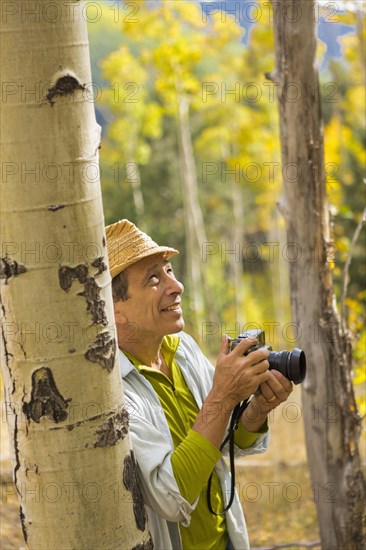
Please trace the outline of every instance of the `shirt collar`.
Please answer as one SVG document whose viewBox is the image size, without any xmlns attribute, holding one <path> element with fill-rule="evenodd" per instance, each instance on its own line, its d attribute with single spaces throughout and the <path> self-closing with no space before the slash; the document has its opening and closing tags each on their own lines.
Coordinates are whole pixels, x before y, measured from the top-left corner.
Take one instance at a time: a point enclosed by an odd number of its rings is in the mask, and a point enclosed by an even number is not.
<svg viewBox="0 0 366 550">
<path fill-rule="evenodd" d="M 125 378 L 135 367 L 127 357 L 122 350 L 119 350 L 120 369 L 121 371 L 122 378 Z"/>
<path fill-rule="evenodd" d="M 120 351 L 120 367 L 123 379 L 136 367 L 138 370 L 142 366 L 137 359 L 130 354 L 121 350 Z M 166 335 L 163 339 L 162 344 L 162 348 L 170 357 L 170 362 L 174 359 L 176 352 L 180 342 L 180 337 L 176 335 Z"/>
</svg>

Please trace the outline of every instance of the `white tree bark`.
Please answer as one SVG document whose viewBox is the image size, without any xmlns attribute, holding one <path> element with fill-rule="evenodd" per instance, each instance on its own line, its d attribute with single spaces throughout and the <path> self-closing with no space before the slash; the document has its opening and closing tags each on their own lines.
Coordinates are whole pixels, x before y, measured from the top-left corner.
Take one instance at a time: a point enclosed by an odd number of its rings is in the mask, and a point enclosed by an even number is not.
<svg viewBox="0 0 366 550">
<path fill-rule="evenodd" d="M 1 58 L 3 95 L 1 125 L 2 156 L 1 211 L 1 298 L 3 362 L 2 366 L 8 421 L 14 453 L 14 480 L 20 501 L 20 518 L 26 544 L 33 549 L 152 548 L 128 434 L 129 415 L 124 406 L 118 359 L 106 248 L 98 166 L 100 131 L 95 120 L 92 98 L 88 88 L 91 78 L 84 2 L 54 2 L 42 1 L 4 2 L 2 14 Z"/>
<path fill-rule="evenodd" d="M 284 203 L 282 208 L 287 224 L 287 241 L 296 245 L 297 261 L 290 262 L 290 280 L 292 315 L 297 325 L 300 343 L 307 355 L 308 371 L 303 387 L 303 405 L 309 466 L 317 505 L 322 547 L 326 550 L 356 550 L 365 547 L 365 482 L 362 472 L 358 444 L 360 432 L 360 419 L 358 415 L 352 385 L 352 350 L 349 336 L 342 328 L 335 304 L 331 266 L 334 250 L 330 235 L 324 169 L 323 136 L 318 77 L 315 67 L 316 40 L 314 19 L 315 7 L 313 0 L 280 0 L 273 3 L 276 57 L 276 73 L 271 77 L 277 85 L 279 104 L 282 153 L 282 162 L 287 171 L 292 166 L 291 180 L 284 178 Z"/>
<path fill-rule="evenodd" d="M 191 136 L 189 116 L 189 100 L 183 94 L 178 94 L 177 123 L 181 172 L 182 170 L 182 186 L 185 222 L 187 266 L 195 321 L 195 331 L 197 336 L 202 334 L 203 321 L 207 312 L 210 319 L 218 325 L 218 318 L 214 304 L 214 298 L 210 292 L 209 285 L 202 264 L 202 252 L 204 244 L 208 242 L 201 208 L 199 200 L 196 168 Z"/>
</svg>

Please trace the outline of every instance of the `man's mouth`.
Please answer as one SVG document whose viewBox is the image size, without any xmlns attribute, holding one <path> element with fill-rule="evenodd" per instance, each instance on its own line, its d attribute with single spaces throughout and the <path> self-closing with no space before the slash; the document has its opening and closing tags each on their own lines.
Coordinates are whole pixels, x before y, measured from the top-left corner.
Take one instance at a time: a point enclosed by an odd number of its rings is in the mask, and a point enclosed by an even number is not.
<svg viewBox="0 0 366 550">
<path fill-rule="evenodd" d="M 164 311 L 172 311 L 180 309 L 181 305 L 180 302 L 179 302 L 166 307 L 161 310 Z"/>
</svg>

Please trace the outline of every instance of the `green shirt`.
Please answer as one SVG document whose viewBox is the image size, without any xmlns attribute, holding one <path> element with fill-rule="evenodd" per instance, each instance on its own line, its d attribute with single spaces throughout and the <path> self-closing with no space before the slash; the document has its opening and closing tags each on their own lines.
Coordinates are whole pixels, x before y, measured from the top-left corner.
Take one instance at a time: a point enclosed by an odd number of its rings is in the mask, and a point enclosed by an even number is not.
<svg viewBox="0 0 366 550">
<path fill-rule="evenodd" d="M 207 481 L 212 471 L 213 475 L 211 493 L 211 503 L 214 510 L 218 512 L 222 511 L 224 507 L 224 502 L 217 475 L 213 470 L 222 453 L 209 441 L 203 436 L 191 428 L 199 412 L 197 404 L 183 377 L 175 358 L 175 353 L 180 341 L 178 336 L 164 336 L 161 350 L 168 368 L 172 374 L 173 382 L 164 374 L 160 371 L 140 364 L 139 360 L 124 352 L 139 371 L 152 385 L 158 396 L 165 414 L 172 437 L 174 448 L 171 458 L 173 472 L 182 496 L 191 504 L 199 497 L 197 505 L 191 516 L 191 521 L 189 527 L 180 526 L 183 548 L 187 550 L 225 550 L 228 540 L 226 529 L 225 516 L 211 514 L 207 505 Z M 242 448 L 248 447 L 257 439 L 258 435 L 247 431 L 242 426 L 236 431 L 235 442 Z"/>
</svg>

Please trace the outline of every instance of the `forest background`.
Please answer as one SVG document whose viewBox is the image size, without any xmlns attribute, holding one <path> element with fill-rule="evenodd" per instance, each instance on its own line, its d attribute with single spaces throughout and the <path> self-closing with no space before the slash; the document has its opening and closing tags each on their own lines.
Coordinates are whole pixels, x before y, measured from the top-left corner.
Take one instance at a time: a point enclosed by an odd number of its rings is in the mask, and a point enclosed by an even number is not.
<svg viewBox="0 0 366 550">
<path fill-rule="evenodd" d="M 185 284 L 184 305 L 186 328 L 214 362 L 222 333 L 234 336 L 246 328 L 265 328 L 267 343 L 277 350 L 292 349 L 301 336 L 291 319 L 288 267 L 301 256 L 301 243 L 286 243 L 285 225 L 282 213 L 282 180 L 296 177 L 297 166 L 281 166 L 276 85 L 265 77 L 275 69 L 271 4 L 265 0 L 234 2 L 157 1 L 139 2 L 86 2 L 85 16 L 88 23 L 93 83 L 86 83 L 85 95 L 94 102 L 97 119 L 102 128 L 100 171 L 106 224 L 127 217 L 161 243 L 180 249 L 180 255 L 174 259 L 175 274 Z M 354 233 L 364 214 L 365 124 L 365 3 L 346 1 L 318 2 L 314 17 L 318 27 L 318 63 L 320 71 L 320 94 L 315 96 L 323 111 L 325 142 L 325 168 L 332 226 L 332 241 L 327 252 L 332 264 L 339 309 L 345 309 L 354 345 L 354 381 L 361 416 L 365 414 L 365 258 L 365 230 L 352 245 Z M 318 540 L 315 507 L 317 487 L 311 485 L 304 464 L 306 460 L 301 421 L 300 391 L 297 387 L 291 404 L 275 414 L 270 452 L 251 463 L 237 464 L 239 492 L 246 515 L 253 545 L 303 540 Z M 299 101 L 305 92 L 293 86 L 286 91 L 288 101 Z M 16 548 L 21 533 L 7 536 L 5 527 L 6 548 Z M 14 499 L 14 514 L 9 520 L 17 522 Z M 351 255 L 348 281 L 345 274 Z M 308 329 L 318 338 L 315 326 Z M 195 204 L 193 215 L 189 197 Z M 291 450 L 283 442 L 291 440 Z M 320 251 L 314 249 L 314 262 Z"/>
<path fill-rule="evenodd" d="M 127 216 L 156 240 L 181 250 L 173 265 L 177 275 L 185 284 L 184 305 L 186 328 L 214 361 L 223 332 L 233 337 L 246 328 L 265 328 L 267 341 L 275 350 L 292 349 L 302 337 L 291 319 L 288 267 L 301 256 L 301 243 L 286 243 L 285 224 L 282 214 L 282 180 L 296 177 L 298 166 L 282 166 L 275 84 L 266 77 L 275 67 L 271 3 L 264 1 L 250 2 L 140 2 L 110 3 L 107 9 L 93 11 L 96 23 L 89 22 L 89 30 L 96 113 L 103 130 L 100 166 L 106 224 Z M 331 218 L 331 241 L 327 255 L 332 264 L 338 308 L 346 314 L 354 345 L 354 381 L 361 415 L 365 415 L 365 230 L 354 245 L 350 243 L 364 214 L 365 183 L 365 19 L 364 3 L 346 2 L 317 2 L 314 19 L 317 25 L 320 92 L 314 96 L 320 104 L 324 119 L 325 169 Z M 239 491 L 249 522 L 252 545 L 318 539 L 314 504 L 317 488 L 311 486 L 304 464 L 307 460 L 303 438 L 300 389 L 296 388 L 292 402 L 273 416 L 271 450 L 251 464 L 239 465 Z M 287 101 L 298 101 L 311 90 L 299 90 L 294 86 L 287 90 Z M 317 339 L 315 325 L 307 327 Z M 314 249 L 314 262 L 319 258 L 319 250 Z M 290 450 L 283 441 L 293 442 Z"/>
<path fill-rule="evenodd" d="M 301 256 L 301 243 L 287 243 L 282 208 L 282 180 L 296 177 L 298 166 L 282 166 L 275 83 L 267 78 L 275 67 L 272 9 L 268 1 L 189 2 L 181 1 L 105 3 L 102 10 L 94 9 L 95 22 L 89 21 L 89 31 L 96 113 L 103 130 L 100 166 L 106 224 L 127 216 L 159 242 L 178 248 L 181 254 L 173 262 L 177 277 L 185 283 L 184 308 L 186 327 L 214 362 L 223 332 L 233 337 L 247 328 L 264 328 L 267 342 L 276 350 L 291 349 L 302 339 L 297 326 L 291 321 L 288 265 Z M 332 267 L 339 310 L 346 316 L 354 347 L 354 381 L 360 414 L 365 416 L 365 230 L 351 243 L 365 213 L 365 3 L 347 1 L 343 2 L 317 2 L 314 17 L 318 32 L 319 94 L 315 94 L 324 118 L 325 170 L 331 221 L 331 242 L 327 251 Z M 311 485 L 304 465 L 306 458 L 302 427 L 301 396 L 297 386 L 292 402 L 273 415 L 271 450 L 251 464 L 239 465 L 239 491 L 250 525 L 252 544 L 318 539 L 314 505 L 317 489 Z M 292 87 L 286 91 L 288 101 L 300 101 L 302 95 L 312 91 Z M 308 327 L 316 341 L 319 336 L 314 325 Z M 314 249 L 314 262 L 321 251 Z M 283 442 L 291 440 L 291 450 Z M 361 450 L 365 458 L 363 435 Z"/>
<path fill-rule="evenodd" d="M 274 51 L 272 21 L 269 1 L 200 3 L 180 0 L 163 2 L 92 2 L 87 10 L 93 80 L 88 90 L 95 103 L 97 119 L 103 128 L 100 161 L 104 208 L 107 224 L 126 216 L 159 241 L 178 248 L 181 254 L 173 261 L 176 274 L 185 284 L 184 307 L 187 330 L 195 336 L 208 354 L 215 354 L 221 334 L 235 335 L 244 328 L 267 328 L 267 341 L 276 349 L 291 349 L 300 336 L 290 317 L 290 299 L 288 283 L 288 264 L 301 257 L 301 243 L 286 243 L 281 207 L 282 178 L 295 178 L 297 166 L 281 166 L 276 87 L 265 75 L 274 70 Z M 365 345 L 365 230 L 361 233 L 355 246 L 351 249 L 351 240 L 363 215 L 365 154 L 365 34 L 363 2 L 318 2 L 314 18 L 318 25 L 318 62 L 320 70 L 320 102 L 324 118 L 325 164 L 332 230 L 328 256 L 332 263 L 337 296 L 341 305 L 344 286 L 344 269 L 351 250 L 352 254 L 345 305 L 354 344 L 355 366 L 355 384 L 362 383 Z M 198 229 L 205 238 L 192 243 L 198 253 L 202 282 L 200 311 L 196 310 L 187 257 L 193 252 L 188 247 L 186 225 L 188 210 L 183 179 L 180 128 L 177 105 L 182 94 L 186 100 L 202 224 Z M 287 91 L 288 101 L 299 101 L 305 91 L 292 86 Z M 314 249 L 314 262 L 319 251 Z"/>
</svg>

